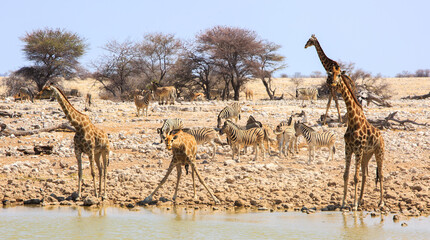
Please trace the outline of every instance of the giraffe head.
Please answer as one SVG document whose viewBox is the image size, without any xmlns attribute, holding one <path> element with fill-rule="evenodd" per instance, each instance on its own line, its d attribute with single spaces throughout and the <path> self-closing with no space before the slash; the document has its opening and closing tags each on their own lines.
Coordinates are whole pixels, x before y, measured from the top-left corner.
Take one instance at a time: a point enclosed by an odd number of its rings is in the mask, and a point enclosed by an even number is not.
<svg viewBox="0 0 430 240">
<path fill-rule="evenodd" d="M 342 74 L 339 66 L 333 65 L 332 71 L 326 73 L 328 74 L 327 79 L 326 81 L 329 86 L 334 87 L 338 86 L 341 80 L 341 74 Z"/>
<path fill-rule="evenodd" d="M 168 133 L 164 140 L 167 149 L 170 150 L 172 149 L 173 142 L 177 139 L 179 134 L 182 131 L 180 130 L 178 131 L 172 131 Z"/>
<path fill-rule="evenodd" d="M 53 96 L 51 95 L 55 92 L 54 91 L 52 87 L 52 84 L 46 84 L 42 89 L 41 91 L 36 94 L 35 98 L 38 99 L 39 99 L 43 96 Z"/>
<path fill-rule="evenodd" d="M 304 49 L 305 47 L 305 49 L 311 46 L 315 46 L 314 45 L 317 40 L 317 39 L 313 33 L 312 35 L 309 39 L 305 45 Z"/>
</svg>

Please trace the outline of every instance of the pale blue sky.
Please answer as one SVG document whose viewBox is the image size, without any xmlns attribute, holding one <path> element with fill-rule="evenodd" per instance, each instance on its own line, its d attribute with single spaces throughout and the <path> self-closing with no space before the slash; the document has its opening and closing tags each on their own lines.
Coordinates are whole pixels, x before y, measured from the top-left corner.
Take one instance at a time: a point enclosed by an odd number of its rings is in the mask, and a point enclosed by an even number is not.
<svg viewBox="0 0 430 240">
<path fill-rule="evenodd" d="M 254 30 L 262 38 L 282 45 L 280 53 L 285 56 L 288 67 L 277 74 L 284 73 L 291 75 L 297 72 L 307 75 L 316 70 L 324 72 L 314 48 L 304 49 L 305 43 L 314 32 L 329 58 L 356 63 L 356 68 L 361 68 L 374 74 L 380 73 L 384 76 L 392 76 L 404 70 L 414 72 L 418 69 L 430 69 L 430 1 L 426 0 L 382 0 L 336 1 L 308 0 L 288 1 L 262 0 L 258 1 L 232 0 L 204 1 L 190 0 L 148 1 L 130 0 L 114 1 L 106 0 L 102 1 L 80 0 L 69 1 L 53 0 L 47 1 L 25 0 L 2 0 L 0 18 L 0 74 L 28 65 L 22 52 L 23 43 L 20 39 L 26 32 L 47 27 L 54 28 L 62 28 L 79 34 L 89 45 L 88 51 L 80 60 L 84 66 L 89 67 L 89 63 L 99 57 L 104 52 L 101 48 L 107 41 L 114 40 L 122 41 L 126 39 L 141 40 L 144 34 L 154 32 L 171 33 L 182 39 L 191 40 L 201 31 L 219 25 L 238 27 Z"/>
</svg>

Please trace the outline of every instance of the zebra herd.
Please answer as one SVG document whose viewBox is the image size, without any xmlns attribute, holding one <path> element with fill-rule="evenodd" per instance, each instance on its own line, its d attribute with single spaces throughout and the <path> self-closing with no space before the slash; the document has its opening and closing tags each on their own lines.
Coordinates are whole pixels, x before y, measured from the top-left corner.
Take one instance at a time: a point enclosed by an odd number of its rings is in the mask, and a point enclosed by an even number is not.
<svg viewBox="0 0 430 240">
<path fill-rule="evenodd" d="M 233 118 L 237 122 L 241 115 L 241 107 L 238 102 L 234 102 L 221 110 L 217 116 L 217 128 L 210 128 L 206 127 L 194 129 L 184 128 L 184 124 L 182 120 L 178 118 L 166 119 L 157 131 L 160 136 L 160 142 L 161 144 L 169 133 L 182 129 L 182 131 L 194 136 L 198 145 L 209 143 L 213 146 L 212 159 L 215 160 L 216 150 L 216 144 L 221 145 L 230 145 L 232 152 L 232 157 L 234 161 L 236 155 L 238 156 L 236 161 L 240 161 L 240 153 L 243 148 L 246 155 L 247 146 L 252 146 L 255 154 L 254 160 L 256 161 L 260 150 L 264 162 L 267 148 L 270 156 L 270 144 L 276 143 L 279 153 L 279 157 L 286 157 L 292 154 L 298 153 L 298 149 L 297 140 L 299 136 L 303 136 L 308 144 L 309 156 L 309 163 L 315 159 L 315 148 L 327 147 L 330 151 L 327 160 L 334 159 L 335 149 L 334 145 L 336 140 L 334 133 L 329 131 L 318 132 L 298 120 L 296 116 L 292 115 L 288 120 L 284 120 L 279 123 L 273 131 L 269 126 L 258 121 L 251 115 L 248 119 L 246 126 L 240 126 L 233 122 Z M 221 141 L 220 135 L 226 135 L 227 143 Z M 271 137 L 276 134 L 276 138 Z"/>
</svg>

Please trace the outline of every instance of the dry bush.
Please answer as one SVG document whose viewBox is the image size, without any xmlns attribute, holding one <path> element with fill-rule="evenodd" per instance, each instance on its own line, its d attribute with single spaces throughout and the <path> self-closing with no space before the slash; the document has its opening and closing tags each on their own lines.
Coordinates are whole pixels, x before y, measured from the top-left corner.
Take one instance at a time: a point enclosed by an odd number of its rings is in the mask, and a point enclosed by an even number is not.
<svg viewBox="0 0 430 240">
<path fill-rule="evenodd" d="M 19 76 L 15 74 L 11 74 L 10 76 L 5 78 L 4 83 L 4 84 L 6 88 L 6 93 L 5 91 L 6 96 L 13 96 L 13 95 L 18 93 L 19 89 L 22 87 L 27 87 L 34 92 L 35 86 L 28 80 L 23 77 Z"/>
</svg>

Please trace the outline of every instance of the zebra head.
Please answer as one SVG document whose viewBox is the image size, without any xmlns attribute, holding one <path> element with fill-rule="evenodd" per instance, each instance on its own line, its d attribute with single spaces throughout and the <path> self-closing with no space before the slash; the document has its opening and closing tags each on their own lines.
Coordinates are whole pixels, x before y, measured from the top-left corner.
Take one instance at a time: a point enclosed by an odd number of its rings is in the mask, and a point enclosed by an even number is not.
<svg viewBox="0 0 430 240">
<path fill-rule="evenodd" d="M 222 119 L 220 115 L 218 115 L 217 122 L 217 128 L 221 128 L 221 125 Z"/>
<path fill-rule="evenodd" d="M 230 120 L 226 120 L 223 125 L 219 132 L 220 132 L 220 135 L 222 135 L 227 132 L 229 128 L 231 128 L 230 124 L 231 122 Z"/>
<path fill-rule="evenodd" d="M 300 121 L 296 121 L 294 122 L 295 136 L 297 137 L 301 135 L 302 134 L 300 126 L 301 125 Z"/>
<path fill-rule="evenodd" d="M 162 128 L 157 128 L 157 132 L 160 136 L 160 143 L 163 143 L 165 138 L 164 132 L 163 132 Z"/>
</svg>

